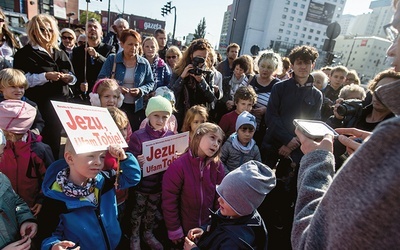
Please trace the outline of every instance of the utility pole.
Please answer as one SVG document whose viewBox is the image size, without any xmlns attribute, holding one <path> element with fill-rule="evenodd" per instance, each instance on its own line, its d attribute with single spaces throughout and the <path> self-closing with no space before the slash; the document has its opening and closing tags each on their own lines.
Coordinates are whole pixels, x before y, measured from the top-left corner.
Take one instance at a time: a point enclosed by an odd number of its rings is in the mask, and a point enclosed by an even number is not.
<svg viewBox="0 0 400 250">
<path fill-rule="evenodd" d="M 176 6 L 171 6 L 172 1 L 170 1 L 161 8 L 161 14 L 163 17 L 171 13 L 171 10 L 174 9 L 174 22 L 173 33 L 172 38 L 174 44 L 175 38 L 176 23 L 177 17 L 176 10 Z"/>
</svg>

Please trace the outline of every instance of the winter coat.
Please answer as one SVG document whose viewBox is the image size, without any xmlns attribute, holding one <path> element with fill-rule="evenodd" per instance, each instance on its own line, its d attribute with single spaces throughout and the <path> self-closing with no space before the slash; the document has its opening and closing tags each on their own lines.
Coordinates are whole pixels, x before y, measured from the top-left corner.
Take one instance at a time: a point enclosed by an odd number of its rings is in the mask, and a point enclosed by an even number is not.
<svg viewBox="0 0 400 250">
<path fill-rule="evenodd" d="M 189 150 L 171 164 L 164 175 L 162 186 L 162 208 L 166 225 L 168 232 L 168 237 L 173 240 L 182 238 L 191 229 L 205 224 L 209 222 L 210 209 L 215 211 L 218 207 L 216 188 L 221 182 L 224 176 L 224 170 L 222 162 L 206 161 L 199 157 L 194 157 Z"/>
<path fill-rule="evenodd" d="M 42 249 L 50 250 L 52 245 L 63 240 L 68 240 L 73 242 L 82 249 L 115 249 L 119 243 L 121 238 L 121 231 L 119 223 L 117 219 L 117 207 L 115 195 L 115 171 L 102 171 L 95 177 L 97 181 L 94 192 L 97 196 L 98 204 L 96 205 L 84 198 L 76 198 L 66 196 L 61 187 L 55 180 L 58 173 L 68 166 L 65 160 L 58 160 L 51 165 L 47 171 L 42 187 L 45 198 L 41 211 L 38 217 L 39 225 L 46 225 L 43 227 L 39 227 L 38 238 L 43 239 L 42 244 Z M 128 158 L 120 162 L 120 167 L 121 173 L 118 180 L 120 189 L 128 188 L 137 184 L 140 179 L 140 169 L 137 160 L 129 153 L 127 153 Z"/>
</svg>

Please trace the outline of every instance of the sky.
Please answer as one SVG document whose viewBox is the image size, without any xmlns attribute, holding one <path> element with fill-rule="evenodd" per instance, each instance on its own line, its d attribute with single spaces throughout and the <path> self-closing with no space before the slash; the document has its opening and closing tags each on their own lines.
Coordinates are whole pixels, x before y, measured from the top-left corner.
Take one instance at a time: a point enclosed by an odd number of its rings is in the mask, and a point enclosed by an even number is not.
<svg viewBox="0 0 400 250">
<path fill-rule="evenodd" d="M 133 14 L 166 21 L 166 32 L 172 34 L 173 30 L 174 16 L 174 12 L 165 17 L 161 16 L 161 9 L 168 1 L 172 1 L 172 6 L 175 6 L 177 11 L 176 38 L 180 39 L 190 33 L 194 32 L 202 18 L 205 17 L 206 23 L 206 37 L 214 47 L 218 42 L 221 31 L 224 13 L 227 9 L 228 4 L 232 4 L 233 0 L 151 0 L 144 1 L 142 0 L 111 0 L 110 9 L 115 12 Z M 343 14 L 350 14 L 357 15 L 368 12 L 368 6 L 372 0 L 347 0 Z M 108 9 L 108 0 L 102 0 L 102 2 L 95 0 L 90 0 L 89 7 L 89 11 L 99 11 Z M 79 0 L 79 8 L 86 11 L 87 5 L 85 0 Z M 318 0 L 322 2 L 323 0 Z"/>
</svg>

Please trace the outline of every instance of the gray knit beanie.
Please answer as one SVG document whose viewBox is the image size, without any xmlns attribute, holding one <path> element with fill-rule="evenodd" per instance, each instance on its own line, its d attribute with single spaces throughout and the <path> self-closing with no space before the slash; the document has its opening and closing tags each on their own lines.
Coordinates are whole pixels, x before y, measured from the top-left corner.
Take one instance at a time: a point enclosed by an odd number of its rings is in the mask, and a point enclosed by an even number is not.
<svg viewBox="0 0 400 250">
<path fill-rule="evenodd" d="M 243 111 L 238 117 L 236 121 L 235 127 L 236 131 L 243 125 L 247 124 L 252 125 L 255 129 L 257 126 L 256 119 L 254 115 L 253 115 L 247 111 Z"/>
<path fill-rule="evenodd" d="M 218 195 L 227 202 L 238 215 L 243 216 L 250 214 L 260 206 L 266 195 L 276 186 L 276 179 L 274 174 L 269 167 L 257 161 L 252 160 L 245 163 L 225 176 L 220 185 L 216 188 Z"/>
</svg>

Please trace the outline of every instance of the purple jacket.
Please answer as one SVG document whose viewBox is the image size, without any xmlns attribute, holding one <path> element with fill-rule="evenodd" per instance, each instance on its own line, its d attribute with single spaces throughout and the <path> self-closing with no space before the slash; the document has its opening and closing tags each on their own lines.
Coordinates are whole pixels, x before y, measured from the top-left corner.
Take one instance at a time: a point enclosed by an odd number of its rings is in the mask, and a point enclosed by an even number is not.
<svg viewBox="0 0 400 250">
<path fill-rule="evenodd" d="M 218 208 L 216 186 L 220 184 L 224 176 L 224 168 L 221 161 L 216 162 L 208 160 L 204 163 L 204 159 L 197 157 L 193 157 L 189 150 L 171 164 L 164 175 L 162 186 L 162 207 L 164 218 L 168 232 L 169 239 L 174 240 L 179 239 L 184 237 L 190 229 L 200 226 L 209 222 L 210 208 L 214 211 Z"/>
<path fill-rule="evenodd" d="M 174 132 L 167 130 L 159 131 L 155 131 L 151 128 L 149 124 L 146 124 L 146 127 L 138 130 L 133 133 L 130 138 L 127 151 L 132 153 L 136 158 L 143 153 L 142 150 L 142 143 L 148 141 L 161 138 L 167 136 L 174 135 Z M 143 193 L 150 194 L 161 193 L 161 182 L 165 171 L 158 173 L 149 176 L 143 177 L 143 170 L 142 175 L 141 181 L 139 183 L 135 188 L 135 190 Z"/>
</svg>

